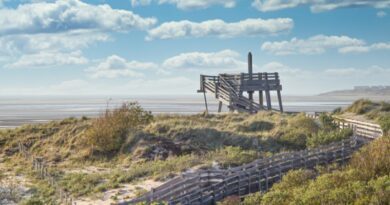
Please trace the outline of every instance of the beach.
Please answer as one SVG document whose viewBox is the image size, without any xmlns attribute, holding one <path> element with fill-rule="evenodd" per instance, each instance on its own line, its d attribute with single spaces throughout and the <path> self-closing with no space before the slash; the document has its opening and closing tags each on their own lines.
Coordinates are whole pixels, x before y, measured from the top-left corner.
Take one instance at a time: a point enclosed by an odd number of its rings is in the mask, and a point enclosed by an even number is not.
<svg viewBox="0 0 390 205">
<path fill-rule="evenodd" d="M 15 96 L 5 97 L 0 97 L 0 128 L 13 128 L 25 124 L 29 124 L 44 123 L 53 120 L 59 120 L 71 117 L 95 117 L 104 112 L 107 108 L 111 109 L 119 106 L 123 103 L 132 102 L 137 102 L 145 109 L 150 111 L 154 114 L 194 114 L 204 112 L 205 108 L 203 94 L 198 95 L 184 96 L 91 96 L 87 97 L 73 96 L 58 96 L 54 97 L 40 96 L 16 97 Z M 338 107 L 345 107 L 355 100 L 363 96 L 337 96 L 333 97 L 327 96 L 283 96 L 283 102 L 284 110 L 288 112 L 314 112 L 331 111 Z M 218 103 L 212 95 L 207 95 L 208 108 L 210 113 L 216 113 L 218 109 Z M 390 100 L 385 96 L 369 97 L 375 100 Z M 222 112 L 227 112 L 227 107 L 223 106 Z M 272 107 L 277 108 L 276 99 Z"/>
</svg>

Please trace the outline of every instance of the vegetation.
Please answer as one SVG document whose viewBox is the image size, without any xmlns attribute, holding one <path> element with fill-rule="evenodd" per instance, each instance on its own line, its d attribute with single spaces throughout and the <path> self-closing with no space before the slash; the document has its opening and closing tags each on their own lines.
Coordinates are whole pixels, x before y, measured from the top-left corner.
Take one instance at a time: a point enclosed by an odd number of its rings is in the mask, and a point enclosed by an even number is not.
<svg viewBox="0 0 390 205">
<path fill-rule="evenodd" d="M 283 177 L 282 181 L 274 185 L 271 190 L 263 195 L 259 194 L 251 195 L 245 198 L 244 204 L 250 205 L 267 204 L 274 205 L 285 204 L 378 204 L 390 204 L 390 160 L 388 156 L 390 156 L 390 137 L 383 137 L 370 144 L 354 155 L 350 164 L 346 169 L 323 173 L 314 179 L 315 172 L 306 170 L 299 170 L 291 171 Z"/>
<path fill-rule="evenodd" d="M 352 135 L 351 130 L 338 130 L 333 123 L 332 115 L 321 115 L 318 120 L 311 119 L 302 114 L 292 115 L 269 112 L 261 112 L 254 115 L 233 113 L 213 115 L 154 115 L 144 110 L 137 103 L 130 103 L 122 106 L 117 109 L 105 112 L 99 118 L 93 119 L 84 118 L 79 119 L 71 118 L 38 125 L 27 125 L 11 130 L 0 131 L 0 152 L 4 157 L 3 161 L 8 167 L 16 172 L 23 168 L 15 165 L 20 164 L 27 166 L 24 160 L 18 153 L 17 146 L 19 142 L 23 142 L 34 156 L 43 156 L 56 172 L 56 177 L 62 187 L 77 197 L 91 196 L 95 193 L 100 193 L 110 189 L 121 187 L 125 183 L 136 183 L 148 179 L 164 181 L 183 171 L 191 169 L 202 169 L 214 166 L 224 168 L 238 166 L 252 161 L 257 158 L 267 156 L 283 151 L 297 150 L 314 147 L 343 139 Z M 258 204 L 264 200 L 272 204 L 279 202 L 283 204 L 281 200 L 295 200 L 293 190 L 300 190 L 293 186 L 294 179 L 307 183 L 298 186 L 304 189 L 310 188 L 310 183 L 317 183 L 313 179 L 314 174 L 305 170 L 292 172 L 290 179 L 286 176 L 286 182 L 282 182 L 282 187 L 291 186 L 291 193 L 280 189 L 278 193 L 276 184 L 274 195 L 258 194 L 247 197 L 244 204 Z M 375 119 L 380 123 L 384 130 L 389 130 L 388 104 L 384 103 L 371 104 L 366 102 L 361 102 L 346 109 L 359 113 L 364 109 L 365 117 Z M 34 183 L 32 197 L 21 204 L 51 204 L 54 193 L 47 184 L 39 183 Z M 365 183 L 372 179 L 373 174 L 366 173 Z M 354 174 L 350 176 L 343 172 L 345 177 L 359 177 L 363 179 L 361 175 Z M 361 160 L 369 166 L 379 166 L 372 162 Z M 89 166 L 101 171 L 88 171 Z M 279 201 L 273 202 L 279 194 Z M 337 111 L 341 115 L 347 111 Z M 337 171 L 325 174 L 334 175 Z M 381 162 L 387 160 L 380 158 Z M 235 201 L 234 197 L 229 200 Z M 381 182 L 370 182 L 374 184 Z"/>
<path fill-rule="evenodd" d="M 141 126 L 147 124 L 151 121 L 153 117 L 150 112 L 144 111 L 138 104 L 134 103 L 124 104 L 119 108 L 112 111 L 107 110 L 104 115 L 104 116 L 97 118 L 92 121 L 92 124 L 85 133 L 85 137 L 89 145 L 92 146 L 92 151 L 100 152 L 105 154 L 114 152 L 119 150 L 119 149 L 125 141 L 127 136 L 129 132 L 134 132 Z"/>
<path fill-rule="evenodd" d="M 369 100 L 365 99 L 362 99 L 355 102 L 344 111 L 347 112 L 353 113 L 359 115 L 363 115 L 369 119 L 372 120 L 376 121 L 381 127 L 385 133 L 386 134 L 388 134 L 390 130 L 390 103 L 384 102 L 373 102 Z"/>
</svg>

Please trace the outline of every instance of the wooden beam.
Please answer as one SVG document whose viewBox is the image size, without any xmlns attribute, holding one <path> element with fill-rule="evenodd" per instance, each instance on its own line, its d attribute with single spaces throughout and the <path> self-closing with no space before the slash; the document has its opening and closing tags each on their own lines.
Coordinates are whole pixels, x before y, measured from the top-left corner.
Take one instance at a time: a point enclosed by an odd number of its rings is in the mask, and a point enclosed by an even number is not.
<svg viewBox="0 0 390 205">
<path fill-rule="evenodd" d="M 219 101 L 218 112 L 219 114 L 222 110 L 222 103 L 223 102 Z"/>
<path fill-rule="evenodd" d="M 263 97 L 264 97 L 263 95 L 263 91 L 261 90 L 259 90 L 259 100 L 260 108 L 263 109 L 264 105 L 264 101 Z"/>
<path fill-rule="evenodd" d="M 208 111 L 208 107 L 206 95 L 206 92 L 203 92 L 204 96 L 205 105 L 206 109 L 206 114 L 210 113 Z"/>
<path fill-rule="evenodd" d="M 281 91 L 279 90 L 277 90 L 278 101 L 279 103 L 280 112 L 284 113 L 283 112 L 283 107 L 282 102 Z"/>
<path fill-rule="evenodd" d="M 267 108 L 268 110 L 272 110 L 271 100 L 269 87 L 268 86 L 268 75 L 266 72 L 264 78 L 265 76 L 266 87 L 266 91 L 265 89 L 266 94 Z"/>
</svg>

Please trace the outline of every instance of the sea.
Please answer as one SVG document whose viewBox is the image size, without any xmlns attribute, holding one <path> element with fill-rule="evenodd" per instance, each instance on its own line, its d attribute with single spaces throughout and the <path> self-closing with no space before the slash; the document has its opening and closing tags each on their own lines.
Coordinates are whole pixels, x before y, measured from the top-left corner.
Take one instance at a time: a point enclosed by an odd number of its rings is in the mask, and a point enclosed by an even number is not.
<svg viewBox="0 0 390 205">
<path fill-rule="evenodd" d="M 205 100 L 203 94 L 197 95 L 181 96 L 154 96 L 73 96 L 6 96 L 0 97 L 0 128 L 14 128 L 26 124 L 30 124 L 43 123 L 54 120 L 59 120 L 71 117 L 96 117 L 102 114 L 107 109 L 112 109 L 117 107 L 124 103 L 137 102 L 146 110 L 150 111 L 154 114 L 177 114 L 184 115 L 200 113 L 206 111 Z M 339 107 L 346 107 L 359 97 L 349 97 L 309 96 L 283 96 L 283 102 L 284 110 L 290 112 L 314 112 L 331 111 Z M 213 95 L 206 95 L 209 113 L 216 113 L 218 109 L 218 104 Z M 272 102 L 273 108 L 278 108 L 277 98 L 273 97 Z M 223 112 L 227 112 L 227 107 L 223 106 Z"/>
</svg>

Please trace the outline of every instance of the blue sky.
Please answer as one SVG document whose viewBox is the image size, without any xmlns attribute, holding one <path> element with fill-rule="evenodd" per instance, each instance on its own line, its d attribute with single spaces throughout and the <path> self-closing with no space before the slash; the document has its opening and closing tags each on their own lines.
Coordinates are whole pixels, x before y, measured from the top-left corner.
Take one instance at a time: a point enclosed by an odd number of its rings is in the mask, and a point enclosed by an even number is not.
<svg viewBox="0 0 390 205">
<path fill-rule="evenodd" d="M 223 0 L 76 0 L 0 0 L 0 95 L 135 95 L 194 94 L 199 85 L 199 74 L 237 73 L 246 71 L 246 58 L 248 50 L 253 52 L 256 72 L 280 72 L 285 94 L 292 95 L 308 95 L 338 89 L 347 89 L 357 85 L 390 85 L 390 0 L 382 0 Z"/>
</svg>

